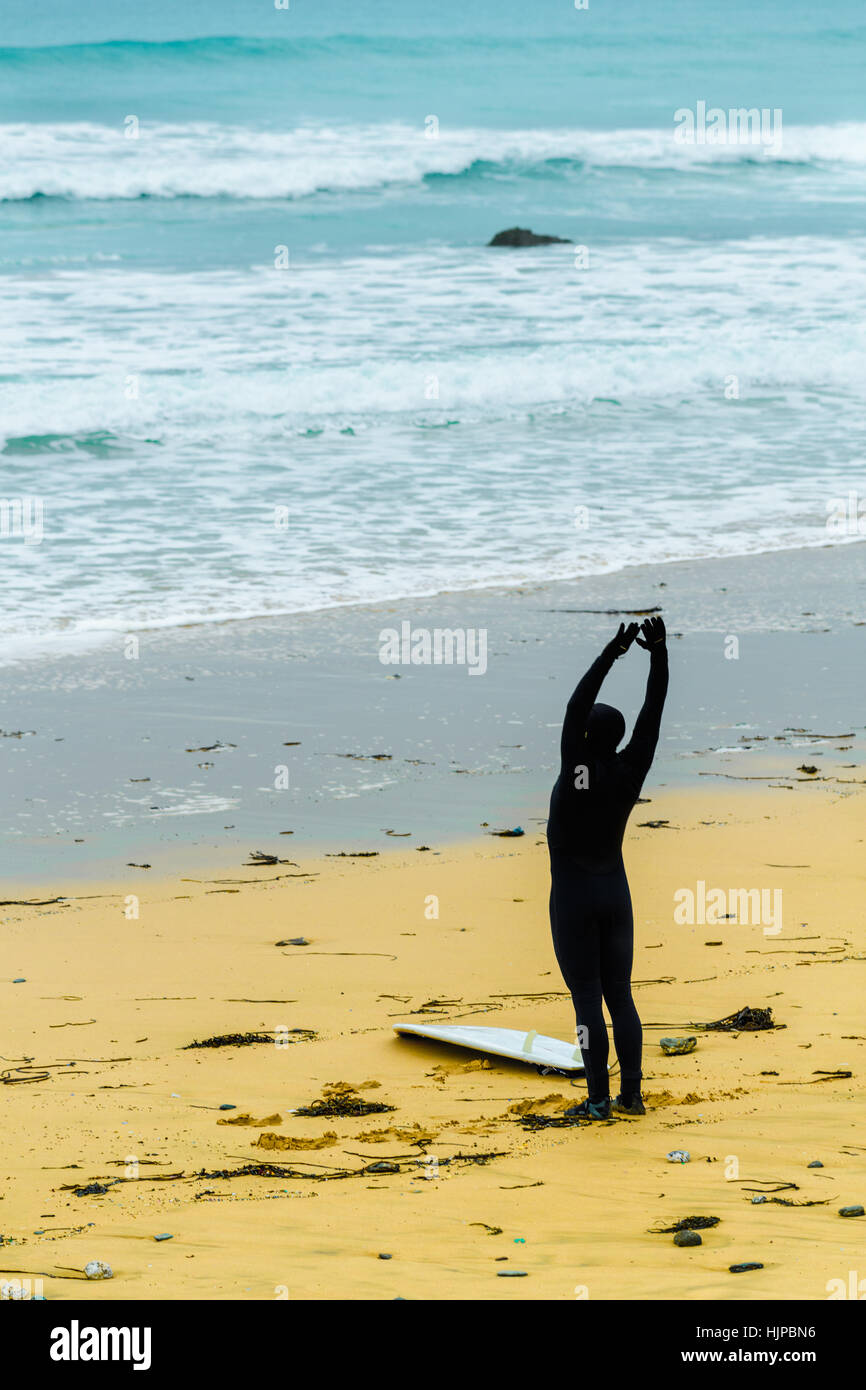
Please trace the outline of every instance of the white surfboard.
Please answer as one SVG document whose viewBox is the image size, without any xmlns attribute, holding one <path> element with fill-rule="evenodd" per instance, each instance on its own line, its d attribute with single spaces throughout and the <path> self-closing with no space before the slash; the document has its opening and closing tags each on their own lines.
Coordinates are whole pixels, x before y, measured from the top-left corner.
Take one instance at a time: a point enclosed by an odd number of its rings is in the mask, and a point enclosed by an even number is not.
<svg viewBox="0 0 866 1390">
<path fill-rule="evenodd" d="M 582 1076 L 584 1070 L 579 1049 L 576 1044 L 530 1031 L 491 1027 L 416 1024 L 411 1022 L 392 1025 L 398 1034 L 410 1035 L 463 1047 L 490 1054 Z"/>
</svg>

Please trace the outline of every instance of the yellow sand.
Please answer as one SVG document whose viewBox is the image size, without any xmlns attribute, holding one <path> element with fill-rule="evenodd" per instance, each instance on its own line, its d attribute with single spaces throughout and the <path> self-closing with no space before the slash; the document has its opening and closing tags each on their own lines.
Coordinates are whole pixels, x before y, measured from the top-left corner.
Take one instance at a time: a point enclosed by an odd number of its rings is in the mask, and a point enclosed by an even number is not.
<svg viewBox="0 0 866 1390">
<path fill-rule="evenodd" d="M 205 881 L 158 882 L 140 871 L 127 889 L 140 895 L 139 918 L 113 885 L 38 892 L 77 894 L 66 906 L 5 908 L 2 1067 L 52 1063 L 49 1079 L 3 1086 L 0 1228 L 0 1278 L 41 1276 L 47 1298 L 386 1299 L 827 1298 L 829 1281 L 866 1277 L 866 1219 L 842 1219 L 838 1207 L 866 1201 L 863 804 L 861 785 L 804 784 L 757 792 L 710 780 L 694 792 L 654 792 L 650 815 L 677 828 L 629 830 L 627 857 L 637 920 L 636 996 L 645 1025 L 645 1119 L 525 1132 L 508 1109 L 528 1100 L 549 1115 L 584 1096 L 583 1083 L 392 1034 L 394 1020 L 477 1022 L 573 1038 L 573 1014 L 553 958 L 546 916 L 547 860 L 541 833 L 516 840 L 489 838 L 459 849 L 304 864 L 316 878 L 277 877 L 293 869 L 231 867 Z M 676 926 L 672 895 L 700 879 L 709 886 L 783 888 L 785 921 L 778 936 L 748 925 Z M 392 1158 L 421 1160 L 402 1172 L 318 1182 L 305 1177 L 153 1181 L 158 1175 L 272 1162 L 316 1174 Z M 748 1005 L 771 1006 L 783 1030 L 759 1033 L 701 1033 L 695 1054 L 665 1058 L 657 1040 Z M 349 1118 L 293 1116 L 335 1082 L 358 1084 L 363 1100 L 395 1105 L 393 1112 Z M 219 1033 L 312 1028 L 317 1039 L 238 1048 L 183 1050 L 187 1043 Z M 722 1218 L 697 1249 L 684 1249 L 651 1230 L 696 1214 Z M 827 1205 L 752 1204 L 750 1187 L 797 1184 L 775 1195 Z M 101 1195 L 75 1197 L 60 1186 L 132 1177 Z M 109 1262 L 115 1278 L 103 1284 L 75 1275 L 92 1258 Z M 443 1162 L 449 1155 L 503 1153 L 485 1164 Z M 760 1272 L 731 1274 L 729 1264 L 763 1262 Z M 673 1166 L 666 1152 L 688 1148 L 692 1162 Z M 312 944 L 280 948 L 274 942 L 300 934 Z M 497 1278 L 506 1269 L 525 1270 L 527 1278 Z M 837 1069 L 853 1072 L 851 1079 L 821 1079 Z"/>
</svg>

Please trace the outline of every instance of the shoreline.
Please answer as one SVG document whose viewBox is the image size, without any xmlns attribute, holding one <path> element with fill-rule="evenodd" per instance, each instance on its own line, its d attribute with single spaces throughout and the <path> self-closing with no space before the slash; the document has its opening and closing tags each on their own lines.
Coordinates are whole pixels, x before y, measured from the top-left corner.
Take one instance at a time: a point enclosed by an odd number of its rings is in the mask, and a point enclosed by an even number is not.
<svg viewBox="0 0 866 1390">
<path fill-rule="evenodd" d="M 33 650 L 25 654 L 2 655 L 0 672 L 42 661 L 57 662 L 96 655 L 107 647 L 122 642 L 128 633 L 134 632 L 140 636 L 152 636 L 184 630 L 194 633 L 229 628 L 234 624 L 253 625 L 284 622 L 294 619 L 325 617 L 341 612 L 385 609 L 395 604 L 408 605 L 440 600 L 449 606 L 472 596 L 499 597 L 562 585 L 576 587 L 587 581 L 604 580 L 649 568 L 663 571 L 666 566 L 695 565 L 741 560 L 862 544 L 863 536 L 852 536 L 849 540 L 829 542 L 825 539 L 757 550 L 734 551 L 720 555 L 709 554 L 656 561 L 650 567 L 638 562 L 627 562 L 613 568 L 558 577 L 530 578 L 474 584 L 459 589 L 441 588 L 365 600 L 350 599 L 307 607 L 233 615 L 181 618 L 160 623 L 120 626 L 106 631 L 91 629 L 75 631 L 69 641 L 81 640 L 81 646 L 60 649 L 60 634 L 43 634 L 32 638 Z"/>
<path fill-rule="evenodd" d="M 650 787 L 700 785 L 706 773 L 795 774 L 800 748 L 819 769 L 834 747 L 811 734 L 850 734 L 841 764 L 863 765 L 863 718 L 857 684 L 866 579 L 866 546 L 768 553 L 755 558 L 647 567 L 569 584 L 459 595 L 402 606 L 363 606 L 220 628 L 163 631 L 139 643 L 138 659 L 126 660 L 122 648 L 0 672 L 0 706 L 4 711 L 0 751 L 12 812 L 4 839 L 3 876 L 15 884 L 132 877 L 242 862 L 254 850 L 301 862 L 326 851 L 385 851 L 397 836 L 434 849 L 469 839 L 481 831 L 543 823 L 558 761 L 558 731 L 570 690 L 625 612 L 659 606 L 671 630 L 671 690 Z M 381 632 L 408 622 L 415 628 L 486 632 L 486 672 L 474 677 L 461 665 L 383 665 L 379 659 Z M 642 700 L 646 669 L 632 653 L 608 678 L 606 697 L 621 704 L 629 727 Z"/>
</svg>

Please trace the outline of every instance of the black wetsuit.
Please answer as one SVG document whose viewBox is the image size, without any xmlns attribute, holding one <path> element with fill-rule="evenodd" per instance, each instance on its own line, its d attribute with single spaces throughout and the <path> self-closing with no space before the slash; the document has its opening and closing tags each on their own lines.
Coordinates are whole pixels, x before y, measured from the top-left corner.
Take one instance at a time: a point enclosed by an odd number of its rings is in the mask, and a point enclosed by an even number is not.
<svg viewBox="0 0 866 1390">
<path fill-rule="evenodd" d="M 608 1096 L 608 1036 L 602 1012 L 602 996 L 610 1013 L 624 1096 L 640 1092 L 642 1036 L 641 1024 L 632 998 L 633 922 L 631 901 L 621 848 L 626 824 L 654 757 L 668 682 L 667 652 L 664 643 L 652 647 L 645 700 L 629 743 L 619 754 L 614 750 L 625 728 L 619 712 L 593 703 L 619 651 L 612 642 L 582 678 L 568 703 L 562 734 L 560 774 L 552 792 L 547 832 L 551 866 L 550 917 L 556 958 L 572 996 L 578 1025 L 587 1032 L 579 1034 L 590 1102 Z"/>
</svg>

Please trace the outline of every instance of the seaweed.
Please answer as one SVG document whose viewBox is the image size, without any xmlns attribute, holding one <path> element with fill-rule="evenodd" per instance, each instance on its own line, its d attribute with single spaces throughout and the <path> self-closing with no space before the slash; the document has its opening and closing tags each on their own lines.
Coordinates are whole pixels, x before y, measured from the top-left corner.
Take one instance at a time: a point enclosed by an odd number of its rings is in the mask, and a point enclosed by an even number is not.
<svg viewBox="0 0 866 1390">
<path fill-rule="evenodd" d="M 76 1197 L 95 1195 L 104 1195 L 109 1191 L 110 1187 L 116 1185 L 122 1179 L 111 1179 L 104 1184 L 97 1181 L 85 1186 L 65 1185 L 61 1185 L 60 1190 L 71 1190 Z"/>
<path fill-rule="evenodd" d="M 712 1228 L 720 1223 L 721 1218 L 713 1216 L 708 1217 L 702 1216 L 693 1216 L 684 1218 L 670 1226 L 661 1228 L 652 1228 L 649 1232 L 654 1234 L 669 1233 L 674 1233 L 687 1230 L 699 1230 Z"/>
<path fill-rule="evenodd" d="M 831 1199 L 818 1199 L 804 1200 L 800 1201 L 773 1196 L 767 1198 L 768 1202 L 779 1204 L 788 1207 L 808 1207 L 816 1205 L 827 1205 Z"/>
<path fill-rule="evenodd" d="M 86 1075 L 86 1072 L 68 1069 L 78 1062 L 70 1061 L 41 1064 L 34 1063 L 31 1058 L 25 1065 L 14 1067 L 8 1067 L 0 1070 L 0 1083 L 9 1085 L 16 1084 L 25 1084 L 39 1082 L 49 1079 L 53 1070 L 62 1069 L 66 1075 Z"/>
<path fill-rule="evenodd" d="M 232 1046 L 245 1046 L 273 1042 L 273 1034 L 267 1033 L 248 1032 L 243 1034 L 239 1033 L 215 1036 L 201 1040 L 195 1040 L 185 1046 L 184 1050 L 200 1048 L 214 1048 Z"/>
<path fill-rule="evenodd" d="M 377 1102 L 367 1102 L 353 1092 L 339 1094 L 316 1100 L 308 1106 L 297 1108 L 294 1113 L 304 1116 L 328 1117 L 364 1116 L 394 1111 L 396 1106 Z"/>
<path fill-rule="evenodd" d="M 254 1032 L 219 1035 L 202 1040 L 196 1040 L 186 1045 L 183 1050 L 202 1048 L 215 1048 L 233 1046 L 245 1046 L 269 1043 L 274 1046 L 276 1036 L 281 1043 L 284 1038 L 288 1041 L 288 1034 L 301 1035 L 304 1041 L 315 1038 L 316 1034 L 313 1030 L 301 1028 L 292 1028 L 278 1034 L 271 1032 Z"/>
<path fill-rule="evenodd" d="M 525 1129 L 533 1131 L 548 1128 L 582 1127 L 583 1123 L 597 1123 L 592 1121 L 583 1122 L 576 1117 L 560 1116 L 548 1116 L 529 1113 L 514 1117 L 514 1122 L 519 1123 Z"/>
<path fill-rule="evenodd" d="M 400 1174 L 423 1165 L 424 1160 L 414 1157 L 406 1159 L 394 1160 L 377 1160 L 357 1168 L 347 1168 L 333 1167 L 324 1172 L 307 1172 L 303 1169 L 268 1163 L 246 1164 L 237 1169 L 201 1170 L 189 1175 L 182 1174 L 171 1175 L 162 1180 L 194 1179 L 199 1180 L 229 1180 L 237 1178 L 256 1177 L 307 1179 L 314 1181 L 325 1181 L 356 1177 Z M 507 1156 L 505 1150 L 475 1154 L 458 1153 L 438 1161 L 438 1167 L 457 1163 L 484 1164 L 495 1158 Z M 314 1167 L 319 1165 L 308 1164 L 304 1166 Z"/>
<path fill-rule="evenodd" d="M 717 1021 L 691 1024 L 691 1026 L 713 1031 L 755 1031 L 772 1030 L 784 1026 L 773 1022 L 771 1008 L 752 1008 L 745 1005 L 741 1010 Z"/>
</svg>

